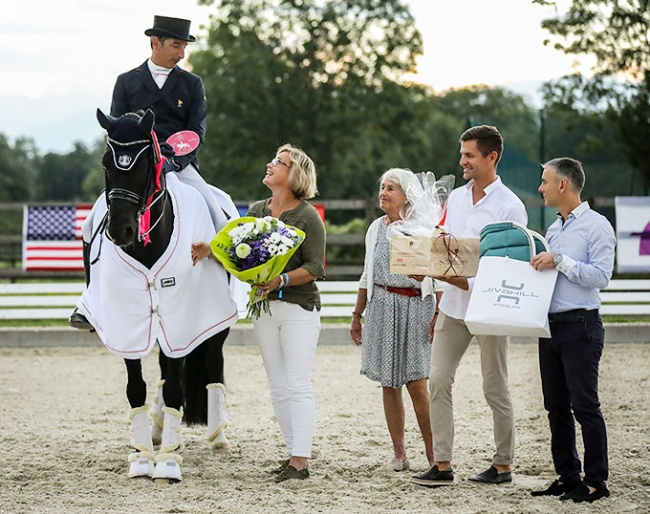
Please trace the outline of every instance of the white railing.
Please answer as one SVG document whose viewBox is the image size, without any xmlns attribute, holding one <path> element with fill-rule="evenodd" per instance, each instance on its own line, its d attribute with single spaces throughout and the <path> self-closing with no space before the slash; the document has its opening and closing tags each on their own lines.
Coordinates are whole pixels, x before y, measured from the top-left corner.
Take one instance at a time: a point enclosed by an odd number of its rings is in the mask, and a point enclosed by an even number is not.
<svg viewBox="0 0 650 514">
<path fill-rule="evenodd" d="M 0 284 L 0 319 L 67 319 L 85 287 L 84 281 L 74 282 L 10 283 Z M 627 279 L 625 280 L 612 280 L 607 288 L 601 291 L 601 314 L 606 315 L 631 316 L 650 316 L 650 280 Z M 355 305 L 358 281 L 324 281 L 317 284 L 321 293 L 322 308 L 321 313 L 324 318 L 349 318 Z"/>
</svg>

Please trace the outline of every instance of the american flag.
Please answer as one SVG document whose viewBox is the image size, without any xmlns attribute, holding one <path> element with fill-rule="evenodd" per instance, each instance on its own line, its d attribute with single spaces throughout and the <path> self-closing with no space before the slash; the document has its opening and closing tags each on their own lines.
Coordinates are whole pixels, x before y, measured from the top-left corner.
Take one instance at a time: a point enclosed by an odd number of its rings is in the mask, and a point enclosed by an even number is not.
<svg viewBox="0 0 650 514">
<path fill-rule="evenodd" d="M 93 205 L 61 205 L 57 206 L 25 205 L 23 213 L 23 270 L 28 271 L 83 271 L 82 242 L 81 228 Z"/>
</svg>

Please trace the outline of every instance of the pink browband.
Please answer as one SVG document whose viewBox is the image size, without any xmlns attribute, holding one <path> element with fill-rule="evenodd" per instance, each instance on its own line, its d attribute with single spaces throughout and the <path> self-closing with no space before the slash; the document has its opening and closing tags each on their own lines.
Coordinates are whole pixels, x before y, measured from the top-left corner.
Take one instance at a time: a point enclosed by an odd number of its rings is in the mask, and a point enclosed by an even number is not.
<svg viewBox="0 0 650 514">
<path fill-rule="evenodd" d="M 154 161 L 154 174 L 155 186 L 151 196 L 147 199 L 143 213 L 139 216 L 139 235 L 143 242 L 144 247 L 151 242 L 149 233 L 150 231 L 150 207 L 156 194 L 161 191 L 161 177 L 162 169 L 165 159 L 161 154 L 160 148 L 157 137 L 154 131 L 151 132 L 153 145 Z"/>
</svg>

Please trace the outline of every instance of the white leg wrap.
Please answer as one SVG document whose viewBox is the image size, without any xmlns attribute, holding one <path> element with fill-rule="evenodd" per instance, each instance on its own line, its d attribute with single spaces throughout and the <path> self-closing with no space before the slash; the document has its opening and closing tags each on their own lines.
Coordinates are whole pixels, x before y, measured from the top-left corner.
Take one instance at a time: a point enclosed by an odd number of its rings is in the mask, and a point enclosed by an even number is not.
<svg viewBox="0 0 650 514">
<path fill-rule="evenodd" d="M 150 416 L 152 419 L 152 425 L 151 432 L 153 444 L 157 446 L 161 444 L 162 440 L 163 420 L 163 409 L 164 405 L 163 392 L 162 388 L 165 381 L 161 379 L 157 383 L 155 397 L 151 407 Z"/>
<path fill-rule="evenodd" d="M 208 397 L 208 424 L 207 435 L 208 441 L 212 442 L 212 446 L 213 450 L 225 450 L 229 448 L 229 442 L 225 434 L 225 430 L 228 426 L 228 422 L 226 408 L 226 390 L 224 385 L 219 383 L 213 383 L 206 386 Z"/>
<path fill-rule="evenodd" d="M 182 419 L 182 414 L 179 410 L 168 407 L 163 407 L 164 420 L 161 446 L 158 454 L 155 459 L 156 464 L 152 478 L 157 479 L 167 479 L 173 481 L 181 481 L 182 479 L 180 466 L 182 462 L 182 458 L 179 454 L 183 447 L 180 427 Z"/>
<path fill-rule="evenodd" d="M 128 458 L 130 464 L 128 474 L 129 478 L 142 477 L 152 477 L 154 469 L 154 459 L 153 446 L 147 413 L 147 405 L 131 410 L 129 414 L 131 425 L 131 445 L 136 451 L 131 453 Z"/>
</svg>

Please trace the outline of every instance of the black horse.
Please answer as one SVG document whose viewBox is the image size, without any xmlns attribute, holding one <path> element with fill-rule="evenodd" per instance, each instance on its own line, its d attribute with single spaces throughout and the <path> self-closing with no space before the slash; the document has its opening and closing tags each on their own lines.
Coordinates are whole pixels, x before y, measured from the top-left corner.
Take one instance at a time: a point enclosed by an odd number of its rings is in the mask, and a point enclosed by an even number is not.
<svg viewBox="0 0 650 514">
<path fill-rule="evenodd" d="M 131 407 L 132 445 L 136 451 L 130 455 L 129 477 L 147 476 L 166 481 L 181 481 L 180 454 L 182 446 L 180 431 L 181 416 L 187 424 L 208 424 L 208 437 L 215 451 L 227 449 L 224 374 L 223 345 L 233 320 L 229 319 L 222 330 L 204 340 L 189 353 L 180 358 L 173 358 L 159 351 L 161 376 L 151 414 L 154 423 L 150 426 L 146 402 L 147 392 L 140 358 L 125 358 L 128 379 L 126 394 Z M 150 270 L 165 256 L 173 234 L 175 219 L 174 207 L 163 168 L 164 160 L 153 131 L 154 115 L 151 111 L 126 114 L 119 118 L 108 116 L 97 109 L 98 122 L 107 132 L 107 147 L 102 159 L 105 176 L 105 201 L 107 212 L 101 223 L 95 219 L 94 235 L 84 249 L 85 262 L 90 266 L 86 271 L 87 278 L 93 275 L 89 269 L 104 256 L 101 247 L 104 236 L 124 253 Z M 160 444 L 158 455 L 154 454 L 154 444 Z M 223 301 L 217 290 L 216 301 Z M 214 261 L 209 266 L 218 266 Z M 152 290 L 160 286 L 153 284 Z M 94 277 L 88 289 L 94 284 Z M 189 246 L 185 251 L 190 254 Z"/>
</svg>

